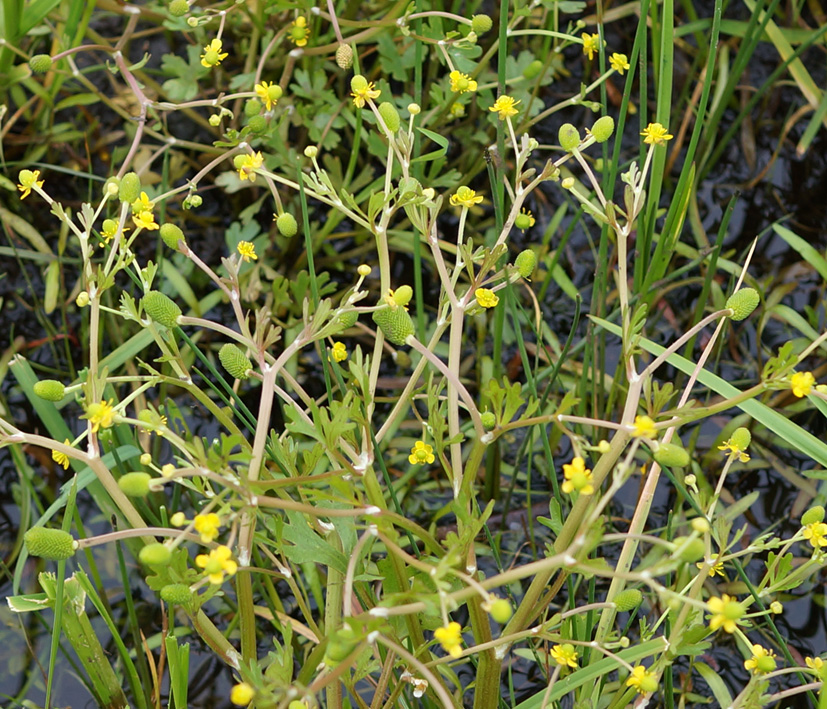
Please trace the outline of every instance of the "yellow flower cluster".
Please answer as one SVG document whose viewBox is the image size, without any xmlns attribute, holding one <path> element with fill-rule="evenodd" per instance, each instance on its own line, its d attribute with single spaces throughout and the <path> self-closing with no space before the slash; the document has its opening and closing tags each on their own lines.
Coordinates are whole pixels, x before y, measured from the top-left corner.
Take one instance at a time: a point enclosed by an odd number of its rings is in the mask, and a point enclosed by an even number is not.
<svg viewBox="0 0 827 709">
<path fill-rule="evenodd" d="M 210 544 L 218 535 L 221 524 L 221 520 L 218 514 L 214 513 L 209 513 L 205 514 L 197 514 L 194 520 L 194 528 L 199 533 L 203 544 Z"/>
<path fill-rule="evenodd" d="M 462 653 L 461 642 L 462 644 L 461 627 L 459 623 L 452 621 L 446 626 L 438 628 L 434 632 L 434 637 L 451 657 L 456 658 L 460 657 Z"/>
</svg>

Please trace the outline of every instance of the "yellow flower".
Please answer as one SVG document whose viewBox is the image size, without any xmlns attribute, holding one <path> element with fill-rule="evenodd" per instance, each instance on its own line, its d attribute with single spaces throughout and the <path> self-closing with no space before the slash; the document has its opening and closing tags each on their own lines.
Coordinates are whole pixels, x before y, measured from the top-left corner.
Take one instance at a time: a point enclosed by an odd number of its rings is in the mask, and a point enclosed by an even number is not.
<svg viewBox="0 0 827 709">
<path fill-rule="evenodd" d="M 515 219 L 514 223 L 523 233 L 528 229 L 534 226 L 536 222 L 531 211 L 524 208 L 523 207 Z"/>
<path fill-rule="evenodd" d="M 433 464 L 435 461 L 435 457 L 433 453 L 433 447 L 424 443 L 423 441 L 419 440 L 414 445 L 408 458 L 410 464 L 414 465 L 423 464 Z"/>
<path fill-rule="evenodd" d="M 194 520 L 194 528 L 200 534 L 202 543 L 207 544 L 211 543 L 218 535 L 221 522 L 220 516 L 213 512 L 205 514 L 197 514 Z"/>
<path fill-rule="evenodd" d="M 27 197 L 31 192 L 33 188 L 36 189 L 42 188 L 44 181 L 42 180 L 38 181 L 40 174 L 39 170 L 33 171 L 26 169 L 20 171 L 18 177 L 19 181 L 18 188 L 22 193 L 20 198 L 21 200 Z"/>
<path fill-rule="evenodd" d="M 812 373 L 808 371 L 806 372 L 795 372 L 790 379 L 790 384 L 792 392 L 795 396 L 801 398 L 809 394 L 815 383 L 815 379 Z"/>
<path fill-rule="evenodd" d="M 656 123 L 649 123 L 646 129 L 641 134 L 644 138 L 644 142 L 647 144 L 663 145 L 667 141 L 673 138 L 673 135 L 667 133 L 667 129 L 659 123 L 655 122 Z"/>
<path fill-rule="evenodd" d="M 492 290 L 485 288 L 479 288 L 475 290 L 475 297 L 478 304 L 484 308 L 493 308 L 498 304 L 499 298 Z"/>
<path fill-rule="evenodd" d="M 610 57 L 609 61 L 612 68 L 621 75 L 631 68 L 626 55 L 621 53 L 613 53 Z"/>
<path fill-rule="evenodd" d="M 823 522 L 813 522 L 803 527 L 802 536 L 809 541 L 814 548 L 818 548 L 827 546 L 827 523 Z"/>
<path fill-rule="evenodd" d="M 160 227 L 154 220 L 154 214 L 149 211 L 143 211 L 136 215 L 133 215 L 133 222 L 136 226 L 150 231 L 160 229 Z"/>
<path fill-rule="evenodd" d="M 307 39 L 310 35 L 310 30 L 307 26 L 307 21 L 305 17 L 299 16 L 294 20 L 288 33 L 289 40 L 300 48 L 307 44 Z"/>
<path fill-rule="evenodd" d="M 232 553 L 228 546 L 221 545 L 210 551 L 208 555 L 201 554 L 196 557 L 195 562 L 198 567 L 204 569 L 209 578 L 209 582 L 215 585 L 219 585 L 223 582 L 225 574 L 232 575 L 236 573 L 237 569 L 237 563 L 231 559 Z"/>
<path fill-rule="evenodd" d="M 597 34 L 582 33 L 583 47 L 583 53 L 588 56 L 589 60 L 593 59 L 595 53 L 599 51 L 599 35 Z"/>
<path fill-rule="evenodd" d="M 631 674 L 626 682 L 626 686 L 633 687 L 641 694 L 645 694 L 653 692 L 657 689 L 657 677 L 655 673 L 647 671 L 644 666 L 639 665 L 634 667 Z"/>
<path fill-rule="evenodd" d="M 271 110 L 272 106 L 276 105 L 282 94 L 282 88 L 277 84 L 264 81 L 255 85 L 254 88 L 256 94 L 264 102 L 266 111 Z"/>
<path fill-rule="evenodd" d="M 708 576 L 711 577 L 718 575 L 725 578 L 724 566 L 722 561 L 716 559 L 714 563 L 710 562 L 710 566 L 708 572 Z M 697 562 L 696 565 L 699 569 L 703 568 L 705 564 L 704 562 Z"/>
<path fill-rule="evenodd" d="M 200 55 L 201 65 L 208 68 L 218 65 L 224 59 L 228 56 L 228 53 L 222 53 L 222 40 L 218 39 L 213 39 L 204 49 L 204 54 Z"/>
<path fill-rule="evenodd" d="M 712 614 L 709 619 L 709 623 L 710 629 L 716 630 L 722 627 L 726 633 L 734 633 L 738 622 L 744 614 L 744 607 L 735 599 L 725 594 L 721 598 L 713 597 L 706 602 Z"/>
<path fill-rule="evenodd" d="M 822 658 L 818 657 L 813 658 L 811 657 L 805 657 L 805 663 L 807 667 L 819 673 L 821 672 L 824 665 Z"/>
<path fill-rule="evenodd" d="M 744 665 L 747 670 L 751 670 L 755 674 L 761 674 L 771 672 L 776 668 L 775 652 L 771 651 L 758 644 L 752 645 L 752 657 L 745 661 Z"/>
<path fill-rule="evenodd" d="M 232 703 L 238 706 L 246 706 L 251 702 L 255 695 L 255 690 L 249 684 L 242 682 L 233 687 L 230 694 L 230 699 Z"/>
<path fill-rule="evenodd" d="M 434 631 L 434 637 L 440 644 L 445 651 L 454 658 L 458 658 L 462 653 L 461 642 L 462 644 L 461 631 L 461 627 L 459 623 L 452 621 L 446 626 L 438 628 Z"/>
<path fill-rule="evenodd" d="M 251 242 L 245 241 L 240 241 L 237 246 L 237 251 L 245 262 L 259 259 L 255 251 L 255 246 Z"/>
<path fill-rule="evenodd" d="M 352 91 L 351 96 L 353 96 L 353 102 L 356 107 L 363 108 L 368 100 L 371 100 L 377 98 L 381 95 L 381 90 L 375 89 L 375 85 L 374 82 L 364 82 L 364 86 L 359 86 Z"/>
<path fill-rule="evenodd" d="M 783 613 L 783 604 L 778 601 L 773 601 L 770 605 L 770 612 L 777 615 Z"/>
<path fill-rule="evenodd" d="M 451 91 L 460 94 L 471 91 L 472 92 L 477 90 L 477 82 L 468 76 L 454 69 L 449 75 L 451 86 Z"/>
<path fill-rule="evenodd" d="M 113 219 L 107 219 L 103 221 L 101 236 L 107 243 L 118 234 L 118 229 L 119 223 Z M 125 227 L 121 233 L 126 233 L 129 229 Z"/>
<path fill-rule="evenodd" d="M 62 465 L 64 469 L 68 469 L 70 461 L 68 455 L 62 452 L 53 449 L 51 456 L 52 458 L 58 465 Z M 64 445 L 71 445 L 70 441 L 68 438 L 64 440 Z"/>
<path fill-rule="evenodd" d="M 735 443 L 734 443 L 731 438 L 718 447 L 719 450 L 726 451 L 734 458 L 738 459 L 741 462 L 747 462 L 750 460 L 750 456 L 736 443 Z"/>
<path fill-rule="evenodd" d="M 339 341 L 338 341 L 333 343 L 331 354 L 333 360 L 337 362 L 341 362 L 347 359 L 348 354 L 345 344 Z"/>
<path fill-rule="evenodd" d="M 648 416 L 636 416 L 634 424 L 633 437 L 641 437 L 653 439 L 657 437 L 657 431 L 655 427 L 655 422 Z"/>
<path fill-rule="evenodd" d="M 246 154 L 236 158 L 235 164 L 238 170 L 239 178 L 243 181 L 248 180 L 255 183 L 256 175 L 255 171 L 263 165 L 263 158 L 260 152 Z"/>
<path fill-rule="evenodd" d="M 590 469 L 586 469 L 584 459 L 578 456 L 574 458 L 570 464 L 564 464 L 563 469 L 565 480 L 561 487 L 564 493 L 571 494 L 574 490 L 586 495 L 590 495 L 594 493 L 593 478 Z"/>
<path fill-rule="evenodd" d="M 574 646 L 568 643 L 560 645 L 554 645 L 550 652 L 551 657 L 560 665 L 564 667 L 577 668 L 577 663 L 578 653 L 575 651 Z"/>
<path fill-rule="evenodd" d="M 460 186 L 457 190 L 455 194 L 450 197 L 449 201 L 452 206 L 461 206 L 466 208 L 470 208 L 477 204 L 481 203 L 484 199 L 482 195 L 477 196 L 475 191 L 465 186 Z"/>
<path fill-rule="evenodd" d="M 151 211 L 154 207 L 154 202 L 150 201 L 145 191 L 142 191 L 139 198 L 134 201 L 131 205 L 132 213 L 134 214 L 138 214 L 145 211 Z"/>
<path fill-rule="evenodd" d="M 516 115 L 519 111 L 515 106 L 521 102 L 519 100 L 515 101 L 514 98 L 506 95 L 501 95 L 489 110 L 493 112 L 498 112 L 500 120 L 504 120 L 509 117 Z"/>
<path fill-rule="evenodd" d="M 108 428 L 113 425 L 116 412 L 110 401 L 101 400 L 101 403 L 92 403 L 87 408 L 86 415 L 81 418 L 86 418 L 92 425 L 92 432 L 95 433 L 101 428 Z"/>
</svg>

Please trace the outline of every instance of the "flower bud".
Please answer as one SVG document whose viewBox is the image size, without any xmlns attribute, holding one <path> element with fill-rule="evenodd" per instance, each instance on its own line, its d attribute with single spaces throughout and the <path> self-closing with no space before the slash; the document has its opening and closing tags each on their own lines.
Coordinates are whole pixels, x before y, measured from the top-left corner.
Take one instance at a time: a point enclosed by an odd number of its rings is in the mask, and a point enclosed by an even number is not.
<svg viewBox="0 0 827 709">
<path fill-rule="evenodd" d="M 339 67 L 344 70 L 347 70 L 351 68 L 353 64 L 353 50 L 348 44 L 340 43 L 337 48 L 335 56 L 336 62 Z"/>
<path fill-rule="evenodd" d="M 134 172 L 129 172 L 121 178 L 119 188 L 119 198 L 121 202 L 131 204 L 140 198 L 141 184 L 139 176 Z"/>
<path fill-rule="evenodd" d="M 726 303 L 726 308 L 733 311 L 730 318 L 735 321 L 739 321 L 743 320 L 753 312 L 759 303 L 759 294 L 754 288 L 743 288 L 730 296 Z"/>
<path fill-rule="evenodd" d="M 490 16 L 483 14 L 473 15 L 471 19 L 471 30 L 478 35 L 486 34 L 493 26 L 493 22 Z"/>
<path fill-rule="evenodd" d="M 213 114 L 209 117 L 208 121 L 211 126 L 216 127 L 220 125 L 221 120 L 221 116 L 218 114 Z"/>
<path fill-rule="evenodd" d="M 372 269 L 369 265 L 365 264 L 361 264 L 357 269 L 357 273 L 362 277 L 366 277 L 370 275 Z"/>
<path fill-rule="evenodd" d="M 654 457 L 657 463 L 668 468 L 680 467 L 684 467 L 688 465 L 690 460 L 687 452 L 682 446 L 670 443 L 660 443 L 657 449 L 654 453 Z"/>
<path fill-rule="evenodd" d="M 152 463 L 152 458 L 151 454 L 147 453 L 143 453 L 140 457 L 140 463 L 143 465 L 148 466 Z"/>
<path fill-rule="evenodd" d="M 189 10 L 189 5 L 187 0 L 172 0 L 169 5 L 169 10 L 171 15 L 175 17 L 180 17 L 186 14 Z"/>
<path fill-rule="evenodd" d="M 421 111 L 421 106 L 416 103 L 410 103 L 407 107 L 409 114 L 413 116 L 418 115 Z"/>
<path fill-rule="evenodd" d="M 194 595 L 189 586 L 185 584 L 170 584 L 161 588 L 160 595 L 163 600 L 168 603 L 178 605 L 188 605 L 193 599 Z"/>
<path fill-rule="evenodd" d="M 187 24 L 191 27 L 197 27 L 199 23 L 198 18 L 192 16 L 187 18 Z"/>
<path fill-rule="evenodd" d="M 592 135 L 597 143 L 602 143 L 609 139 L 612 135 L 614 130 L 614 119 L 610 116 L 606 115 L 598 119 L 593 125 L 590 131 Z"/>
<path fill-rule="evenodd" d="M 40 527 L 36 527 L 27 531 L 24 536 L 26 546 L 30 555 L 50 560 L 64 560 L 73 556 L 76 548 L 76 543 L 71 534 L 63 530 Z"/>
<path fill-rule="evenodd" d="M 102 192 L 110 197 L 114 197 L 119 194 L 119 190 L 120 180 L 116 177 L 109 177 L 106 181 Z"/>
<path fill-rule="evenodd" d="M 178 320 L 182 314 L 180 308 L 166 295 L 158 291 L 150 291 L 141 299 L 141 303 L 145 312 L 153 321 L 171 329 L 177 326 Z"/>
<path fill-rule="evenodd" d="M 525 249 L 516 258 L 514 265 L 521 277 L 529 279 L 534 271 L 537 263 L 537 254 L 531 249 Z"/>
<path fill-rule="evenodd" d="M 202 196 L 195 194 L 190 194 L 184 201 L 183 206 L 188 209 L 193 208 L 197 208 L 201 206 L 202 202 Z"/>
<path fill-rule="evenodd" d="M 401 124 L 399 115 L 395 107 L 390 102 L 381 102 L 378 107 L 378 111 L 391 133 L 396 133 L 399 129 Z"/>
<path fill-rule="evenodd" d="M 87 306 L 90 301 L 90 297 L 88 291 L 81 291 L 76 298 L 75 302 L 78 307 L 82 308 Z"/>
<path fill-rule="evenodd" d="M 139 553 L 139 558 L 142 563 L 147 565 L 156 566 L 164 565 L 168 563 L 171 557 L 171 551 L 167 546 L 161 543 L 152 543 L 143 547 Z"/>
<path fill-rule="evenodd" d="M 125 494 L 131 497 L 144 497 L 149 493 L 150 489 L 151 476 L 145 472 L 132 472 L 122 475 L 118 481 L 118 485 Z"/>
<path fill-rule="evenodd" d="M 565 123 L 560 128 L 558 132 L 558 141 L 560 145 L 565 151 L 570 152 L 576 149 L 579 145 L 581 141 L 580 135 L 578 129 L 570 123 Z"/>
<path fill-rule="evenodd" d="M 406 338 L 414 334 L 415 330 L 412 320 L 408 312 L 404 307 L 390 308 L 388 307 L 374 312 L 372 318 L 389 342 L 400 346 L 406 344 Z"/>
<path fill-rule="evenodd" d="M 801 522 L 802 526 L 807 526 L 814 523 L 818 523 L 823 521 L 825 516 L 825 510 L 823 506 L 814 506 L 805 511 L 801 518 Z"/>
<path fill-rule="evenodd" d="M 309 146 L 304 149 L 304 155 L 309 158 L 315 158 L 318 154 L 318 148 L 315 146 Z"/>
<path fill-rule="evenodd" d="M 276 224 L 279 231 L 284 237 L 294 237 L 298 231 L 298 225 L 294 216 L 287 212 L 283 212 L 276 220 Z"/>
<path fill-rule="evenodd" d="M 56 380 L 42 380 L 35 383 L 33 387 L 34 394 L 39 397 L 48 401 L 57 402 L 63 400 L 65 393 L 65 386 L 60 382 Z"/>
<path fill-rule="evenodd" d="M 703 517 L 695 517 L 689 522 L 693 530 L 699 533 L 707 533 L 710 529 L 710 525 L 707 519 Z M 687 482 L 685 477 L 684 482 Z"/>
<path fill-rule="evenodd" d="M 636 589 L 627 589 L 615 595 L 614 602 L 618 611 L 623 612 L 628 612 L 639 606 L 642 601 L 642 594 L 640 590 Z"/>
<path fill-rule="evenodd" d="M 250 378 L 248 373 L 252 368 L 252 364 L 250 360 L 239 347 L 230 343 L 223 345 L 219 351 L 218 357 L 225 370 L 235 379 L 244 380 Z"/>
<path fill-rule="evenodd" d="M 53 61 L 50 55 L 44 54 L 33 55 L 29 61 L 29 66 L 33 72 L 41 74 L 47 72 L 52 67 Z"/>
</svg>

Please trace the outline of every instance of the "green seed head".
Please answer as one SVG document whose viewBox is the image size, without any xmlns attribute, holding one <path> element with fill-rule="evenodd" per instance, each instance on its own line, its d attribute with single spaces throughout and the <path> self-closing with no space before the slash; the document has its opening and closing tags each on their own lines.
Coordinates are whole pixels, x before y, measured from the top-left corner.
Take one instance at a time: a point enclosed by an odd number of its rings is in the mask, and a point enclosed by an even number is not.
<svg viewBox="0 0 827 709">
<path fill-rule="evenodd" d="M 75 542 L 70 533 L 62 530 L 40 527 L 36 527 L 27 531 L 24 536 L 24 540 L 30 555 L 50 560 L 62 560 L 67 559 L 74 555 L 75 549 Z"/>
<path fill-rule="evenodd" d="M 688 465 L 690 460 L 687 452 L 682 446 L 670 443 L 660 443 L 654 454 L 654 458 L 659 464 L 669 468 L 684 467 Z"/>
<path fill-rule="evenodd" d="M 248 122 L 248 126 L 252 132 L 256 133 L 260 133 L 264 132 L 267 128 L 267 119 L 261 115 L 257 115 L 250 118 Z"/>
<path fill-rule="evenodd" d="M 580 135 L 578 129 L 570 123 L 565 123 L 560 128 L 558 132 L 558 141 L 561 147 L 568 152 L 575 150 L 579 145 L 581 141 Z"/>
<path fill-rule="evenodd" d="M 760 300 L 758 292 L 752 288 L 743 288 L 730 296 L 726 303 L 726 308 L 733 311 L 730 318 L 735 321 L 741 321 L 748 317 L 756 308 Z"/>
<path fill-rule="evenodd" d="M 539 60 L 535 60 L 528 64 L 522 72 L 523 77 L 530 80 L 535 78 L 539 75 L 543 68 L 543 62 Z"/>
<path fill-rule="evenodd" d="M 626 589 L 615 596 L 614 601 L 619 612 L 628 612 L 639 606 L 642 601 L 642 594 L 640 590 L 636 589 Z"/>
<path fill-rule="evenodd" d="M 399 129 L 401 124 L 399 115 L 395 107 L 390 102 L 381 102 L 378 107 L 378 111 L 391 133 L 396 133 Z"/>
<path fill-rule="evenodd" d="M 658 688 L 658 681 L 657 677 L 646 675 L 640 680 L 639 688 L 642 694 L 647 694 L 655 692 Z"/>
<path fill-rule="evenodd" d="M 166 295 L 158 291 L 149 291 L 141 300 L 143 308 L 147 315 L 154 321 L 170 329 L 176 327 L 179 319 L 182 313 L 179 307 Z"/>
<path fill-rule="evenodd" d="M 514 264 L 520 276 L 527 279 L 530 278 L 537 264 L 537 254 L 531 249 L 526 249 L 519 254 L 516 259 Z"/>
<path fill-rule="evenodd" d="M 290 237 L 295 236 L 298 231 L 298 225 L 296 219 L 292 214 L 285 212 L 277 217 L 276 224 L 278 229 L 281 234 L 286 237 Z"/>
<path fill-rule="evenodd" d="M 493 412 L 487 411 L 481 414 L 480 416 L 483 427 L 487 431 L 493 430 L 497 425 L 496 416 Z"/>
<path fill-rule="evenodd" d="M 131 497 L 145 497 L 149 492 L 150 488 L 151 476 L 145 472 L 131 472 L 123 475 L 118 481 L 118 485 L 125 494 Z"/>
<path fill-rule="evenodd" d="M 273 84 L 268 87 L 267 91 L 268 97 L 271 102 L 275 103 L 282 97 L 283 91 L 280 85 L 276 84 Z"/>
<path fill-rule="evenodd" d="M 756 670 L 761 673 L 766 673 L 773 672 L 776 668 L 777 664 L 775 658 L 769 655 L 760 657 L 756 659 Z"/>
<path fill-rule="evenodd" d="M 226 371 L 235 379 L 244 380 L 250 377 L 248 372 L 252 369 L 252 363 L 250 360 L 239 347 L 230 343 L 223 345 L 219 351 L 219 360 Z"/>
<path fill-rule="evenodd" d="M 186 584 L 169 584 L 161 589 L 160 594 L 161 598 L 168 603 L 179 605 L 187 605 L 193 600 L 194 594 Z"/>
<path fill-rule="evenodd" d="M 245 115 L 249 118 L 260 114 L 262 106 L 261 102 L 255 98 L 251 98 L 246 101 L 244 108 Z"/>
<path fill-rule="evenodd" d="M 353 52 L 351 47 L 346 44 L 339 44 L 336 53 L 336 62 L 339 67 L 344 70 L 347 70 L 351 68 L 353 64 Z"/>
<path fill-rule="evenodd" d="M 751 433 L 747 428 L 739 427 L 731 434 L 730 441 L 733 447 L 737 447 L 740 451 L 745 451 L 751 443 Z"/>
<path fill-rule="evenodd" d="M 189 5 L 187 0 L 172 0 L 169 5 L 169 10 L 171 15 L 175 17 L 180 17 L 186 14 L 189 10 Z"/>
<path fill-rule="evenodd" d="M 179 240 L 180 241 L 186 242 L 183 232 L 178 226 L 171 223 L 164 223 L 160 228 L 160 235 L 165 244 L 172 249 L 177 249 Z"/>
<path fill-rule="evenodd" d="M 139 553 L 139 558 L 142 563 L 147 565 L 156 566 L 167 564 L 171 557 L 171 551 L 167 546 L 161 543 L 152 543 L 143 547 Z"/>
<path fill-rule="evenodd" d="M 134 172 L 129 172 L 121 178 L 119 188 L 119 198 L 121 202 L 131 204 L 140 198 L 141 184 L 139 176 Z"/>
<path fill-rule="evenodd" d="M 515 219 L 514 225 L 522 231 L 527 230 L 531 225 L 531 221 L 532 217 L 528 214 L 524 213 L 520 213 Z"/>
<path fill-rule="evenodd" d="M 493 26 L 493 22 L 490 16 L 483 14 L 473 15 L 471 19 L 471 28 L 474 33 L 478 35 L 482 35 L 490 31 Z"/>
<path fill-rule="evenodd" d="M 373 313 L 372 319 L 383 333 L 386 339 L 390 342 L 398 346 L 405 345 L 407 336 L 414 334 L 415 330 L 412 320 L 407 310 L 402 307 L 392 308 L 384 308 Z"/>
<path fill-rule="evenodd" d="M 612 135 L 614 130 L 614 121 L 612 117 L 607 115 L 602 117 L 595 122 L 590 131 L 596 142 L 602 143 L 609 139 Z"/>
<path fill-rule="evenodd" d="M 801 520 L 802 527 L 815 523 L 823 522 L 825 515 L 825 510 L 823 506 L 815 506 L 810 508 L 802 515 Z"/>
<path fill-rule="evenodd" d="M 413 294 L 412 288 L 407 285 L 402 285 L 394 291 L 393 300 L 397 306 L 407 306 L 412 298 Z"/>
<path fill-rule="evenodd" d="M 494 620 L 501 625 L 507 623 L 510 619 L 513 613 L 512 607 L 509 601 L 503 598 L 499 598 L 491 603 L 489 609 L 489 613 Z"/>
<path fill-rule="evenodd" d="M 41 74 L 46 72 L 51 68 L 53 61 L 49 55 L 45 54 L 39 54 L 32 57 L 29 61 L 29 65 L 33 72 Z"/>
<path fill-rule="evenodd" d="M 679 537 L 674 540 L 675 550 L 681 560 L 688 563 L 693 563 L 703 558 L 705 551 L 705 543 L 699 538 L 689 539 L 685 537 Z"/>
<path fill-rule="evenodd" d="M 48 401 L 57 402 L 62 400 L 65 394 L 65 386 L 60 382 L 56 380 L 42 380 L 35 383 L 33 389 L 34 393 L 39 397 Z"/>
<path fill-rule="evenodd" d="M 352 77 L 351 82 L 351 88 L 352 92 L 357 93 L 365 91 L 368 87 L 368 83 L 365 77 L 361 74 L 357 74 Z"/>
</svg>

